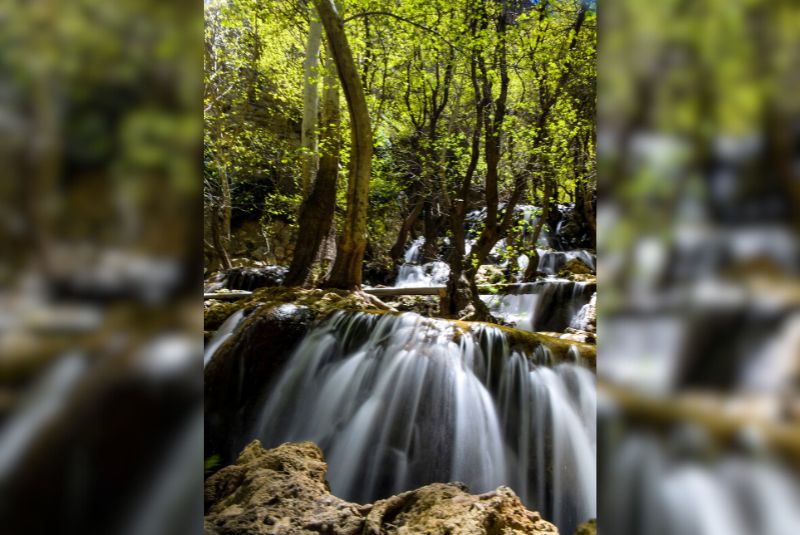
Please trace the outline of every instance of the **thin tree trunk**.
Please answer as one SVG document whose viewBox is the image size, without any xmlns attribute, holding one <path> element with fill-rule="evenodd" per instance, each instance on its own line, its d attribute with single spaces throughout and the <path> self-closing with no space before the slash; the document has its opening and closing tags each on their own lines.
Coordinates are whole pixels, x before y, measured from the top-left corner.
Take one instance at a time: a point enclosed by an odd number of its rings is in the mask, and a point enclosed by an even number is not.
<svg viewBox="0 0 800 535">
<path fill-rule="evenodd" d="M 222 235 L 220 227 L 220 215 L 218 211 L 218 205 L 212 205 L 210 210 L 212 243 L 216 252 L 222 268 L 226 270 L 231 268 L 232 266 Z"/>
<path fill-rule="evenodd" d="M 338 254 L 325 286 L 347 289 L 357 289 L 361 288 L 363 256 L 366 244 L 366 235 L 369 185 L 373 147 L 371 127 L 366 100 L 358 71 L 344 30 L 343 21 L 332 0 L 314 0 L 314 4 L 319 14 L 328 39 L 348 107 L 351 125 L 351 151 L 349 177 L 346 199 L 347 205 L 342 236 L 340 240 Z"/>
<path fill-rule="evenodd" d="M 390 255 L 394 262 L 397 264 L 401 263 L 404 259 L 405 244 L 407 240 L 409 232 L 417 220 L 423 208 L 424 200 L 421 196 L 414 205 L 411 211 L 405 219 L 402 224 L 396 240 L 390 251 Z"/>
<path fill-rule="evenodd" d="M 532 251 L 529 257 L 528 265 L 522 279 L 527 282 L 534 280 L 537 274 L 540 258 L 538 254 L 537 243 L 544 225 L 549 217 L 551 197 L 552 193 L 551 180 L 545 176 L 544 181 L 544 189 L 542 197 L 542 212 L 537 220 L 532 237 Z"/>
<path fill-rule="evenodd" d="M 318 79 L 319 73 L 319 57 L 322 34 L 322 27 L 312 7 L 309 11 L 310 25 L 306 47 L 305 58 L 303 65 L 304 75 L 303 111 L 301 135 L 302 159 L 301 178 L 304 198 L 310 194 L 313 178 L 316 172 L 318 163 L 317 150 L 317 136 L 316 132 L 319 107 Z"/>
<path fill-rule="evenodd" d="M 221 212 L 222 220 L 221 237 L 227 248 L 229 244 L 231 236 L 232 202 L 232 196 L 229 178 L 225 166 L 219 166 L 219 173 L 220 187 L 222 195 L 220 208 Z"/>
</svg>

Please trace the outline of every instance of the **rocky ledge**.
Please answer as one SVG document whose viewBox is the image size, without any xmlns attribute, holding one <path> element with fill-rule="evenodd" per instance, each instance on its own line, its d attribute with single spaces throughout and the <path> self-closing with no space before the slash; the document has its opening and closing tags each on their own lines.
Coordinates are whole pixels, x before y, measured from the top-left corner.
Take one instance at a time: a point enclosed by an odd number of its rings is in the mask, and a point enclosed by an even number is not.
<svg viewBox="0 0 800 535">
<path fill-rule="evenodd" d="M 504 487 L 479 495 L 473 495 L 461 484 L 433 484 L 366 505 L 353 504 L 333 496 L 325 479 L 327 467 L 320 449 L 312 443 L 288 443 L 267 451 L 256 439 L 247 446 L 234 464 L 226 467 L 207 479 L 205 487 L 205 534 L 210 535 L 405 535 L 419 534 L 442 535 L 524 535 L 557 534 L 557 529 L 538 514 L 526 509 L 511 489 Z"/>
</svg>

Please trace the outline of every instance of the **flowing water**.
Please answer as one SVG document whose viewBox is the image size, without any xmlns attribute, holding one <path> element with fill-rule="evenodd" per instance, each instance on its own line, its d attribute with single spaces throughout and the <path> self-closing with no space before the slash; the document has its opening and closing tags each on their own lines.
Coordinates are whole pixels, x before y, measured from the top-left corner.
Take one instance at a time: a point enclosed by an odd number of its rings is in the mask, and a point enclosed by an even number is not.
<svg viewBox="0 0 800 535">
<path fill-rule="evenodd" d="M 594 284 L 557 279 L 546 279 L 524 285 L 512 293 L 503 295 L 481 296 L 494 315 L 522 330 L 535 331 L 563 332 L 566 328 L 581 322 L 580 313 L 587 314 L 583 307 L 588 305 L 595 290 Z"/>
<path fill-rule="evenodd" d="M 313 440 L 324 449 L 329 466 L 328 479 L 336 496 L 365 503 L 432 482 L 462 481 L 474 492 L 484 492 L 505 484 L 514 489 L 526 505 L 558 525 L 563 533 L 571 533 L 578 523 L 596 515 L 595 378 L 591 371 L 575 362 L 546 366 L 553 358 L 542 346 L 530 357 L 510 349 L 505 334 L 497 328 L 482 326 L 458 333 L 451 323 L 414 314 L 388 315 L 337 313 L 305 337 L 268 394 L 249 438 L 259 437 L 268 448 L 286 441 Z"/>
<path fill-rule="evenodd" d="M 206 345 L 204 352 L 204 367 L 208 365 L 213 356 L 226 340 L 231 337 L 241 322 L 244 316 L 244 310 L 240 309 L 227 318 L 217 330 L 211 339 Z"/>
<path fill-rule="evenodd" d="M 660 438 L 643 433 L 630 433 L 615 449 L 607 464 L 613 477 L 604 483 L 600 527 L 603 532 L 618 535 L 678 535 L 789 535 L 800 533 L 800 488 L 788 469 L 773 459 L 757 455 L 730 455 L 708 462 L 708 454 L 698 457 L 681 451 L 674 443 L 666 446 Z"/>
</svg>

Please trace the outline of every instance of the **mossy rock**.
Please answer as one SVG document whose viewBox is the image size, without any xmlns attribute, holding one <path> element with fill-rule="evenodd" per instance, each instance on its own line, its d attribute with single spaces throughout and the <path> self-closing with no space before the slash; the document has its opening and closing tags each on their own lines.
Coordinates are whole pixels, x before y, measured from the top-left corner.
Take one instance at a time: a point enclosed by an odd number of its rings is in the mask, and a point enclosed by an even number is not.
<svg viewBox="0 0 800 535">
<path fill-rule="evenodd" d="M 563 278 L 569 277 L 571 275 L 591 275 L 594 273 L 592 269 L 582 261 L 580 259 L 574 258 L 566 263 L 559 272 L 559 276 Z"/>
<path fill-rule="evenodd" d="M 255 290 L 249 297 L 231 302 L 223 302 L 212 300 L 207 301 L 204 312 L 204 329 L 209 330 L 215 330 L 232 314 L 241 309 L 246 310 L 246 315 L 257 308 L 263 308 L 270 309 L 283 304 L 291 304 L 308 307 L 315 319 L 324 317 L 338 310 L 361 311 L 374 307 L 362 296 L 345 290 L 329 289 L 306 289 L 295 287 L 269 287 Z"/>
<path fill-rule="evenodd" d="M 573 535 L 597 535 L 597 525 L 596 520 L 592 519 L 583 523 L 579 526 Z"/>
<path fill-rule="evenodd" d="M 499 265 L 481 265 L 478 270 L 475 277 L 475 281 L 478 286 L 489 285 L 502 284 L 506 282 L 506 279 L 504 271 Z"/>
<path fill-rule="evenodd" d="M 211 331 L 218 329 L 225 320 L 238 309 L 242 308 L 242 302 L 225 302 L 214 300 L 210 300 L 205 302 L 204 311 L 204 330 Z"/>
<path fill-rule="evenodd" d="M 559 338 L 558 333 L 529 332 L 510 327 L 492 323 L 455 320 L 449 320 L 462 332 L 471 330 L 473 326 L 480 325 L 499 329 L 506 334 L 511 349 L 516 349 L 525 354 L 532 355 L 539 346 L 544 346 L 550 350 L 555 363 L 573 361 L 569 351 L 574 347 L 588 366 L 592 369 L 596 369 L 596 345 Z"/>
</svg>

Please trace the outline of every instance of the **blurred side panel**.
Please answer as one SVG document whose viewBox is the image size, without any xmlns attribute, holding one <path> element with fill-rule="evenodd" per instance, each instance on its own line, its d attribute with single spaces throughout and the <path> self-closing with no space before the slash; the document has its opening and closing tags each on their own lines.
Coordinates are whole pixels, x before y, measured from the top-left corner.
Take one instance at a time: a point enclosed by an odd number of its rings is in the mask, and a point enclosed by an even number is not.
<svg viewBox="0 0 800 535">
<path fill-rule="evenodd" d="M 98 1 L 8 0 L 0 8 L 0 532 L 11 535 L 57 533 L 199 534 L 202 516 L 202 369 L 201 302 L 195 290 L 201 284 L 201 154 L 202 6 L 197 2 L 142 0 Z"/>
<path fill-rule="evenodd" d="M 800 242 L 800 8 L 794 1 L 724 0 L 666 1 L 610 0 L 600 5 L 599 88 L 599 146 L 598 273 L 601 283 L 598 374 L 601 382 L 599 530 L 606 535 L 679 534 L 800 534 Z"/>
</svg>

